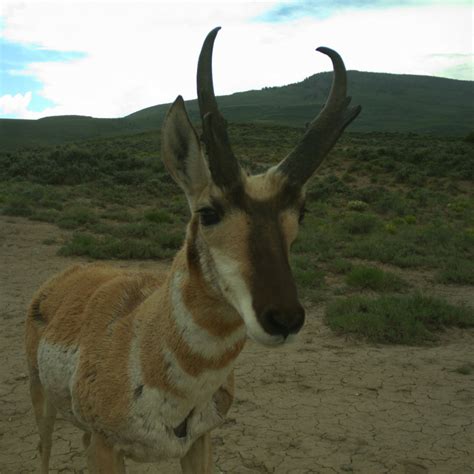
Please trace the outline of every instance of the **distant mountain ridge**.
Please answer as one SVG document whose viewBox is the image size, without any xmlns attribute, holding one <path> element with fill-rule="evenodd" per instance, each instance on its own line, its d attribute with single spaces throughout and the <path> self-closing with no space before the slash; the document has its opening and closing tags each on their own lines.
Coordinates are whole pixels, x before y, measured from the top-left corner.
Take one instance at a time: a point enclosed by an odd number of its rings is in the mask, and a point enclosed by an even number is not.
<svg viewBox="0 0 474 474">
<path fill-rule="evenodd" d="M 441 135 L 465 135 L 474 130 L 474 82 L 426 76 L 405 75 L 348 71 L 348 88 L 354 104 L 362 104 L 362 113 L 350 127 L 350 131 L 367 132 L 378 131 L 401 132 Z M 0 149 L 13 149 L 24 146 L 59 144 L 73 141 L 141 132 L 159 128 L 170 104 L 162 104 L 143 109 L 122 118 L 102 119 L 75 115 L 51 117 L 33 120 L 0 119 Z M 261 90 L 254 90 L 218 97 L 220 109 L 229 122 L 257 122 L 302 127 L 316 116 L 327 98 L 332 78 L 331 71 L 312 75 L 301 82 L 279 87 L 268 87 Z M 198 121 L 199 115 L 196 100 L 185 102 L 192 121 Z"/>
</svg>

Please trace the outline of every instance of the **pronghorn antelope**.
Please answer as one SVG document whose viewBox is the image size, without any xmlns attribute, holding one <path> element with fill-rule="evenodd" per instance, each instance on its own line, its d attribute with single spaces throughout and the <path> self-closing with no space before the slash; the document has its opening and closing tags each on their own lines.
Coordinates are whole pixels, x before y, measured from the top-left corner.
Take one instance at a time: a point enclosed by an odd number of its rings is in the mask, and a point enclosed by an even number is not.
<svg viewBox="0 0 474 474">
<path fill-rule="evenodd" d="M 180 458 L 183 473 L 212 473 L 210 430 L 221 424 L 233 400 L 233 366 L 248 337 L 264 345 L 277 346 L 302 328 L 304 316 L 288 261 L 288 254 L 304 212 L 305 183 L 321 163 L 345 128 L 360 113 L 360 107 L 348 108 L 350 98 L 346 96 L 346 72 L 340 55 L 326 47 L 317 49 L 332 58 L 334 77 L 329 99 L 319 115 L 310 125 L 301 142 L 281 163 L 261 175 L 249 176 L 241 169 L 231 149 L 224 119 L 218 111 L 212 80 L 212 52 L 217 28 L 207 35 L 199 58 L 197 77 L 198 98 L 203 127 L 202 144 L 188 117 L 182 97 L 178 97 L 169 110 L 163 125 L 162 156 L 167 169 L 186 195 L 191 215 L 184 244 L 166 275 L 127 271 L 101 264 L 77 265 L 52 278 L 37 291 L 29 308 L 26 324 L 26 344 L 32 401 L 40 436 L 41 472 L 48 473 L 53 426 L 57 412 L 84 431 L 83 439 L 90 473 L 125 473 L 124 458 L 152 462 L 171 457 Z"/>
</svg>

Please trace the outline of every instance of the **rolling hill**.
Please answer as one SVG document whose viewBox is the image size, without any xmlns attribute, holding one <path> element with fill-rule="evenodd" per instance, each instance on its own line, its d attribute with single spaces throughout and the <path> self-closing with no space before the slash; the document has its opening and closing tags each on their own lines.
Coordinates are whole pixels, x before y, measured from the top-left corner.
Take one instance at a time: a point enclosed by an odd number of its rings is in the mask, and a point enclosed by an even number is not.
<svg viewBox="0 0 474 474">
<path fill-rule="evenodd" d="M 474 82 L 425 76 L 403 75 L 349 71 L 349 93 L 353 96 L 353 104 L 361 104 L 363 108 L 362 114 L 351 126 L 350 131 L 367 132 L 375 131 L 408 132 L 435 135 L 465 135 L 474 130 Z M 0 119 L 0 151 L 28 146 L 57 144 L 85 139 L 137 133 L 158 128 L 170 104 L 161 104 L 144 109 L 122 118 L 102 119 L 80 116 L 62 116 L 31 120 Z M 333 73 L 325 72 L 311 76 L 300 82 L 280 87 L 272 87 L 220 96 L 218 100 L 222 113 L 231 122 L 251 122 L 268 123 L 302 127 L 316 115 L 326 100 Z M 197 121 L 199 117 L 196 100 L 186 102 L 192 120 Z"/>
</svg>

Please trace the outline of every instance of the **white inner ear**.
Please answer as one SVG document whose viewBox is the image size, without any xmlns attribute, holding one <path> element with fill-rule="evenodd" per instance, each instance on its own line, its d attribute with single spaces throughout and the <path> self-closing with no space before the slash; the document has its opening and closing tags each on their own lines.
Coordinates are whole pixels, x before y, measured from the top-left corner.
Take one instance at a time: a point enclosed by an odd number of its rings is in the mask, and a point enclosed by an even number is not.
<svg viewBox="0 0 474 474">
<path fill-rule="evenodd" d="M 162 146 L 162 158 L 165 165 L 173 178 L 184 191 L 191 207 L 202 193 L 212 182 L 210 172 L 203 154 L 199 140 L 186 112 L 182 98 L 178 97 L 167 114 L 163 127 Z"/>
<path fill-rule="evenodd" d="M 189 191 L 185 190 L 188 195 L 188 192 L 193 199 L 197 199 L 204 189 L 210 185 L 212 181 L 211 175 L 199 143 L 193 141 L 190 143 L 188 156 L 186 160 L 186 167 L 189 186 Z"/>
</svg>

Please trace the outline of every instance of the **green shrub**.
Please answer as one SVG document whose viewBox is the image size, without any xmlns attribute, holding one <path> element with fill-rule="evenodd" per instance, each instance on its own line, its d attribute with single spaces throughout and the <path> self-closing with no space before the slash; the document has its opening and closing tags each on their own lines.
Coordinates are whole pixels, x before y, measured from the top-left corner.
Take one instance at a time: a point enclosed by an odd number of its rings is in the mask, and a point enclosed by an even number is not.
<svg viewBox="0 0 474 474">
<path fill-rule="evenodd" d="M 350 272 L 346 275 L 346 283 L 350 286 L 365 289 L 369 289 L 377 291 L 400 291 L 408 286 L 406 282 L 395 274 L 383 271 L 383 270 L 373 267 L 363 266 L 354 266 Z"/>
<path fill-rule="evenodd" d="M 474 266 L 471 260 L 458 260 L 454 261 L 448 261 L 446 265 L 438 272 L 437 279 L 439 282 L 447 284 L 474 285 Z"/>
<path fill-rule="evenodd" d="M 324 287 L 324 273 L 322 270 L 318 269 L 312 260 L 302 255 L 292 255 L 291 262 L 292 260 L 292 266 L 293 274 L 298 285 L 302 288 L 312 289 Z"/>
<path fill-rule="evenodd" d="M 458 367 L 454 370 L 455 372 L 464 375 L 471 375 L 473 372 L 474 368 L 474 364 L 470 363 L 466 363 Z"/>
<path fill-rule="evenodd" d="M 163 249 L 171 250 L 175 251 L 181 248 L 183 244 L 184 240 L 184 230 L 168 230 L 164 229 L 157 235 L 156 235 L 155 239 Z"/>
<path fill-rule="evenodd" d="M 127 209 L 121 208 L 111 208 L 113 209 L 108 209 L 101 214 L 101 217 L 107 219 L 114 220 L 122 222 L 129 222 L 134 220 L 134 216 Z"/>
<path fill-rule="evenodd" d="M 399 194 L 401 193 L 386 192 L 378 199 L 373 201 L 373 209 L 377 212 L 381 214 L 393 214 L 401 216 L 405 215 L 411 211 L 411 207 L 404 197 Z"/>
<path fill-rule="evenodd" d="M 311 180 L 309 188 L 307 194 L 311 199 L 320 200 L 327 199 L 336 195 L 350 195 L 350 190 L 346 184 L 334 174 L 332 174 L 322 178 L 318 178 Z"/>
<path fill-rule="evenodd" d="M 54 188 L 51 186 L 43 186 L 44 192 L 39 202 L 42 207 L 54 209 L 59 211 L 63 209 L 64 203 L 67 199 L 66 193 L 60 189 Z"/>
<path fill-rule="evenodd" d="M 324 223 L 324 221 L 319 219 L 315 219 L 312 215 L 308 215 L 303 226 L 301 226 L 299 236 L 292 248 L 295 253 L 301 252 L 306 253 L 312 253 L 320 261 L 330 261 L 337 257 L 338 250 L 336 243 L 344 236 L 338 235 L 336 226 L 329 222 Z"/>
<path fill-rule="evenodd" d="M 464 139 L 464 141 L 471 144 L 474 143 L 474 131 L 471 131 Z"/>
<path fill-rule="evenodd" d="M 384 225 L 384 230 L 389 233 L 391 234 L 395 234 L 397 231 L 397 227 L 395 223 L 393 222 L 389 222 Z"/>
<path fill-rule="evenodd" d="M 354 239 L 343 249 L 343 256 L 351 258 L 358 258 L 392 264 L 402 267 L 410 267 L 423 266 L 435 268 L 440 268 L 448 260 L 473 259 L 474 235 L 470 235 L 468 231 L 461 231 L 452 225 L 447 225 L 441 220 L 437 221 L 432 219 L 431 224 L 424 226 L 405 226 L 398 228 L 396 234 L 384 233 L 379 232 L 371 234 L 364 238 Z"/>
<path fill-rule="evenodd" d="M 153 222 L 146 222 L 139 221 L 137 222 L 131 222 L 118 225 L 114 228 L 113 233 L 116 237 L 121 238 L 127 238 L 154 239 L 158 237 L 163 231 L 163 227 Z"/>
<path fill-rule="evenodd" d="M 451 305 L 444 301 L 416 294 L 409 296 L 385 296 L 374 299 L 362 297 L 351 297 L 346 299 L 334 301 L 327 307 L 326 318 L 327 323 L 331 329 L 339 333 L 347 333 L 366 338 L 368 341 L 380 343 L 413 344 L 420 344 L 437 340 L 436 331 L 442 330 L 446 327 L 455 326 L 462 328 L 474 327 L 474 310 Z"/>
<path fill-rule="evenodd" d="M 96 259 L 139 259 L 162 258 L 171 256 L 174 253 L 162 248 L 159 244 L 147 241 L 132 239 L 118 239 L 106 236 L 98 237 L 88 234 L 77 233 L 59 250 L 59 254 L 65 256 L 69 256 L 73 255 L 90 257 Z"/>
<path fill-rule="evenodd" d="M 355 192 L 356 199 L 370 204 L 375 202 L 382 198 L 386 194 L 387 190 L 384 187 L 371 185 L 372 186 L 362 187 L 358 188 Z"/>
<path fill-rule="evenodd" d="M 30 216 L 30 219 L 38 221 L 47 222 L 53 223 L 57 221 L 57 220 L 60 215 L 59 211 L 55 209 L 35 209 Z"/>
<path fill-rule="evenodd" d="M 348 260 L 341 258 L 336 258 L 335 260 L 328 262 L 327 266 L 330 271 L 337 274 L 344 274 L 350 271 L 353 267 L 352 263 Z"/>
<path fill-rule="evenodd" d="M 89 224 L 93 224 L 97 222 L 98 218 L 95 212 L 91 209 L 87 207 L 81 206 L 74 206 L 65 210 L 57 220 L 56 222 L 59 227 L 66 229 L 75 229 L 79 227 L 88 225 Z"/>
<path fill-rule="evenodd" d="M 7 200 L 2 209 L 2 214 L 10 216 L 19 216 L 26 217 L 30 216 L 33 212 L 31 205 L 31 201 L 22 196 L 17 197 L 12 197 Z"/>
<path fill-rule="evenodd" d="M 165 210 L 154 209 L 150 209 L 146 211 L 145 210 L 144 216 L 146 220 L 151 222 L 158 223 L 172 223 L 173 221 L 173 217 Z"/>
<path fill-rule="evenodd" d="M 349 201 L 347 204 L 348 209 L 355 211 L 364 211 L 368 209 L 368 205 L 366 202 L 358 200 L 351 200 L 353 201 Z"/>
<path fill-rule="evenodd" d="M 344 230 L 350 234 L 367 234 L 373 231 L 377 226 L 379 221 L 377 217 L 371 214 L 355 213 L 348 213 L 342 218 L 341 225 Z"/>
</svg>

